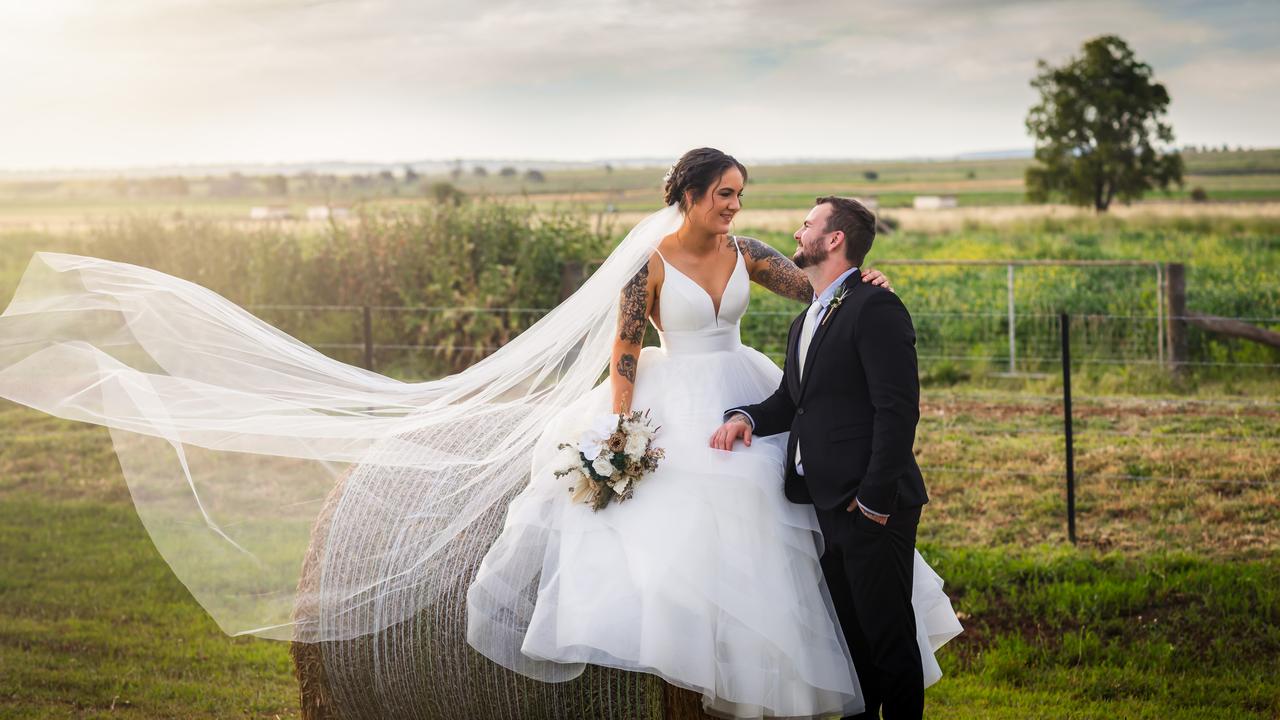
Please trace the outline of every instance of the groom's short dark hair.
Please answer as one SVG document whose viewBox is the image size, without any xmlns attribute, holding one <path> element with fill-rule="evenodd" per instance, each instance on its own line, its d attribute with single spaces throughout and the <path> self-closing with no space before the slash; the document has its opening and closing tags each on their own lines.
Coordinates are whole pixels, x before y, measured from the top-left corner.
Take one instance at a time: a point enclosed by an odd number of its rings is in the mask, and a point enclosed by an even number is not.
<svg viewBox="0 0 1280 720">
<path fill-rule="evenodd" d="M 816 197 L 815 204 L 830 204 L 831 212 L 827 223 L 826 232 L 842 231 L 845 235 L 845 256 L 854 266 L 860 266 L 871 249 L 876 232 L 876 217 L 872 212 L 859 202 L 850 198 L 832 196 Z"/>
</svg>

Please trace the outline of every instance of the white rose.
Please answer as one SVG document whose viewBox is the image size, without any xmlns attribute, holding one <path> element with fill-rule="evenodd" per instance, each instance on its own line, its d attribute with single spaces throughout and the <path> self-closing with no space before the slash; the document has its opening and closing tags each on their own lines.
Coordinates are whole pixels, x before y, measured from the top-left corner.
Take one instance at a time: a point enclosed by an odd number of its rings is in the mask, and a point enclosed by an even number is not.
<svg viewBox="0 0 1280 720">
<path fill-rule="evenodd" d="M 610 477 L 615 474 L 617 470 L 612 463 L 608 455 L 599 455 L 592 463 L 592 467 L 597 474 L 604 477 Z"/>
<path fill-rule="evenodd" d="M 565 471 L 581 469 L 582 465 L 582 459 L 577 447 L 568 445 L 561 449 L 559 454 L 554 461 L 554 471 Z"/>
<path fill-rule="evenodd" d="M 635 461 L 639 460 L 642 456 L 648 444 L 648 438 L 638 433 L 633 434 L 628 437 L 624 451 L 626 455 L 630 460 Z"/>
<path fill-rule="evenodd" d="M 600 455 L 609 437 L 616 431 L 618 424 L 618 414 L 605 414 L 597 417 L 583 433 L 579 441 L 579 450 L 589 461 L 596 460 Z"/>
</svg>

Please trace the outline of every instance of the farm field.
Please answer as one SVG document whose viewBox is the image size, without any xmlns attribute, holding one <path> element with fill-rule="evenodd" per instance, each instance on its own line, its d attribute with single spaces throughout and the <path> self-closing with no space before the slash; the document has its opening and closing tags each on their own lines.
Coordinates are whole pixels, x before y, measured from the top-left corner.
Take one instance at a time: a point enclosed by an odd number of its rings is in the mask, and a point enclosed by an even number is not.
<svg viewBox="0 0 1280 720">
<path fill-rule="evenodd" d="M 924 390 L 917 449 L 932 495 L 920 532 L 920 549 L 943 577 L 967 630 L 940 653 L 946 678 L 927 694 L 929 718 L 1276 717 L 1280 704 L 1280 421 L 1280 351 L 1193 331 L 1188 338 L 1195 365 L 1179 376 L 1156 364 L 1156 282 L 1148 266 L 1097 268 L 1019 268 L 1016 283 L 1018 373 L 1007 373 L 1006 259 L 1119 259 L 1187 263 L 1189 307 L 1280 328 L 1280 220 L 1264 204 L 1248 215 L 1121 213 L 1102 218 L 1080 213 L 987 222 L 972 218 L 943 228 L 903 228 L 876 241 L 876 260 L 983 259 L 998 263 L 991 268 L 883 265 L 916 319 Z M 223 636 L 163 563 L 138 522 L 104 428 L 63 421 L 6 402 L 0 405 L 0 717 L 297 717 L 296 688 L 284 643 Z M 402 200 L 349 224 L 235 224 L 204 216 L 156 217 L 156 207 L 113 224 L 91 215 L 83 228 L 0 229 L 0 300 L 7 300 L 34 250 L 91 252 L 156 267 L 207 285 L 296 336 L 350 362 L 360 362 L 351 307 L 458 304 L 459 287 L 422 272 L 423 257 L 433 257 L 450 277 L 489 258 L 526 257 L 508 285 L 486 284 L 491 296 L 465 296 L 462 304 L 541 307 L 554 303 L 559 258 L 600 258 L 619 230 L 592 218 L 531 220 L 475 203 L 455 209 Z M 464 344 L 497 345 L 537 316 L 426 310 L 375 315 L 378 370 L 409 380 L 427 378 L 475 358 L 406 349 L 406 338 L 429 338 L 441 323 Z M 1073 313 L 1077 546 L 1067 542 L 1060 367 L 1055 361 L 1060 310 Z M 797 308 L 756 289 L 743 338 L 779 360 L 779 336 Z M 790 253 L 789 230 L 743 216 L 743 230 Z M 460 250 L 443 227 L 468 238 L 475 227 L 487 228 L 488 246 Z"/>
<path fill-rule="evenodd" d="M 663 168 L 598 168 L 547 171 L 539 183 L 518 175 L 503 177 L 495 173 L 422 176 L 409 185 L 397 180 L 335 180 L 335 186 L 320 190 L 311 181 L 288 180 L 288 195 L 268 194 L 249 181 L 233 196 L 213 195 L 208 181 L 191 180 L 186 194 L 179 196 L 141 187 L 123 195 L 108 181 L 0 181 L 0 229 L 53 230 L 84 229 L 101 220 L 139 214 L 248 220 L 251 206 L 277 205 L 297 218 L 305 218 L 307 208 L 316 205 L 391 207 L 431 196 L 435 185 L 447 182 L 467 194 L 590 212 L 640 213 L 657 209 Z M 873 198 L 908 227 L 926 229 L 940 218 L 949 225 L 1004 217 L 1012 207 L 1017 218 L 1080 213 L 1071 207 L 1025 205 L 1022 178 L 1030 159 L 982 160 L 896 161 L 754 165 L 743 204 L 749 211 L 806 210 L 815 196 L 831 194 Z M 1115 207 L 1122 213 L 1238 213 L 1235 205 L 1280 202 L 1280 150 L 1196 152 L 1185 155 L 1187 167 L 1184 187 L 1167 193 L 1154 192 L 1129 208 Z M 915 195 L 955 194 L 960 211 L 911 211 Z M 1192 188 L 1203 188 L 1209 201 L 1184 211 Z M 317 224 L 299 219 L 297 226 Z"/>
</svg>

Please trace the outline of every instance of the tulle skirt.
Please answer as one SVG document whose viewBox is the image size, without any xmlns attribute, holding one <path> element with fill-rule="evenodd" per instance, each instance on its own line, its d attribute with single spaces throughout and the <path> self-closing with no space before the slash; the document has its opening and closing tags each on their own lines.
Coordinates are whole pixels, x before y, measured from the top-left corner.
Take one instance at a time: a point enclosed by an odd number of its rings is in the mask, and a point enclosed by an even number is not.
<svg viewBox="0 0 1280 720">
<path fill-rule="evenodd" d="M 590 420 L 610 410 L 611 390 L 605 382 L 561 414 L 538 441 L 531 484 L 511 503 L 502 533 L 486 557 L 468 594 L 468 636 L 472 646 L 499 663 L 533 677 L 552 682 L 575 678 L 587 663 L 656 674 L 673 684 L 700 692 L 707 712 L 726 717 L 808 717 L 859 712 L 863 706 L 859 685 L 820 570 L 822 540 L 812 506 L 793 504 L 782 495 L 786 435 L 757 439 L 728 453 L 708 447 L 725 408 L 758 401 L 777 388 L 780 370 L 760 352 L 742 346 L 721 352 L 670 354 L 661 348 L 645 348 L 639 359 L 633 409 L 648 409 L 661 428 L 654 442 L 667 453 L 659 468 L 636 485 L 633 498 L 595 512 L 586 504 L 570 502 L 569 481 L 555 477 L 548 467 L 558 443 L 575 440 Z M 927 684 L 941 677 L 932 650 L 960 630 L 938 578 L 917 554 L 914 595 Z"/>
</svg>

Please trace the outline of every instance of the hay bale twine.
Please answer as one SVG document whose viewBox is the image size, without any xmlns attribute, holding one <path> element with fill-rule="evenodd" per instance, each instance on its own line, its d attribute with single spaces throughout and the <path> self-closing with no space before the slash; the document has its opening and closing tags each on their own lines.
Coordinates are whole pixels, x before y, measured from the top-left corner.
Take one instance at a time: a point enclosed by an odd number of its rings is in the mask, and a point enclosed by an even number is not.
<svg viewBox="0 0 1280 720">
<path fill-rule="evenodd" d="M 579 720 L 584 717 L 602 720 L 708 720 L 698 693 L 669 685 L 656 676 L 588 665 L 583 675 L 564 683 L 544 683 L 522 676 L 485 658 L 466 643 L 466 593 L 479 566 L 482 553 L 460 553 L 457 578 L 437 602 L 420 610 L 414 618 L 374 634 L 349 640 L 314 643 L 293 642 L 290 650 L 299 684 L 303 720 L 380 720 L 385 718 L 437 720 Z M 300 591 L 318 588 L 322 555 L 335 508 L 345 486 L 345 476 L 330 493 L 314 526 L 299 585 Z M 491 545 L 502 528 L 508 498 L 477 519 L 465 534 L 484 547 Z M 315 617 L 315 608 L 297 607 L 296 616 Z"/>
</svg>

